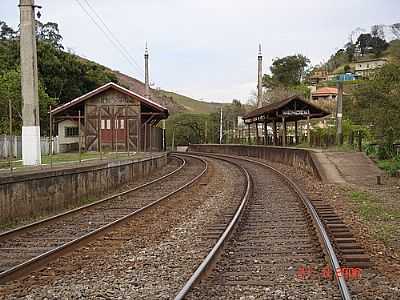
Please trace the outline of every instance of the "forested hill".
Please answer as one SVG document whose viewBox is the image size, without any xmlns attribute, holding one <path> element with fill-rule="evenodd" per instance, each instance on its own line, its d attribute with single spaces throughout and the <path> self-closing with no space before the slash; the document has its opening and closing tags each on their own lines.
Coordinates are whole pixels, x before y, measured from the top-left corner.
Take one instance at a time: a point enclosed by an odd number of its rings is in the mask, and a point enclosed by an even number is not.
<svg viewBox="0 0 400 300">
<path fill-rule="evenodd" d="M 44 24 L 38 23 L 37 29 L 38 41 L 37 45 L 38 57 L 40 114 L 42 124 L 43 134 L 47 133 L 48 111 L 50 105 L 54 107 L 69 101 L 86 93 L 110 81 L 117 83 L 142 95 L 144 94 L 144 86 L 143 82 L 124 74 L 65 51 L 62 42 L 57 23 L 48 23 Z M 0 134 L 8 132 L 8 100 L 11 100 L 13 108 L 14 129 L 18 132 L 21 128 L 21 98 L 20 75 L 19 40 L 17 31 L 10 27 L 4 22 L 0 21 Z M 205 103 L 199 106 L 199 101 L 177 94 L 156 90 L 151 90 L 153 100 L 167 107 L 171 113 L 193 111 L 201 113 L 210 111 L 216 105 Z M 184 104 L 180 99 L 185 99 Z"/>
</svg>

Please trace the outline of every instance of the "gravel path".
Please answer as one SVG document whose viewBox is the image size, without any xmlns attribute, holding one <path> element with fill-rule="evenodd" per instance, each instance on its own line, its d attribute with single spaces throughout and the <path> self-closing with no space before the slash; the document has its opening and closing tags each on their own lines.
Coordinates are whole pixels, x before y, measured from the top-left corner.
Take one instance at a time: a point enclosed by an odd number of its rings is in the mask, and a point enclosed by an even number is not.
<svg viewBox="0 0 400 300">
<path fill-rule="evenodd" d="M 93 242 L 87 246 L 59 259 L 43 270 L 36 272 L 24 280 L 10 283 L 0 288 L 0 297 L 11 299 L 79 299 L 83 298 L 96 299 L 171 299 L 188 278 L 199 262 L 207 253 L 211 245 L 208 240 L 212 238 L 208 232 L 220 223 L 227 213 L 234 211 L 240 198 L 244 181 L 238 169 L 226 163 L 211 160 L 212 164 L 208 175 L 191 188 L 172 197 L 162 204 L 147 211 L 120 228 Z"/>
</svg>

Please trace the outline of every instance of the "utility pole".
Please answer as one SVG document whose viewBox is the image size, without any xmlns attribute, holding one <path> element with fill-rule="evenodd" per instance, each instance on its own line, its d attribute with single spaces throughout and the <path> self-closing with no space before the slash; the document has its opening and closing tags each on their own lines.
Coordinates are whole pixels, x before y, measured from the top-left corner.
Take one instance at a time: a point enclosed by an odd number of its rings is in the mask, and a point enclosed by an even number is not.
<svg viewBox="0 0 400 300">
<path fill-rule="evenodd" d="M 220 130 L 219 143 L 222 144 L 223 134 L 223 118 L 222 107 L 221 105 L 220 116 Z"/>
<path fill-rule="evenodd" d="M 22 129 L 22 153 L 23 165 L 41 165 L 40 134 L 39 104 L 38 89 L 38 80 L 37 61 L 36 38 L 35 9 L 34 0 L 20 0 L 20 47 L 21 69 L 21 76 L 22 98 L 23 102 L 22 113 L 23 124 Z"/>
<path fill-rule="evenodd" d="M 203 143 L 208 144 L 208 131 L 207 133 L 208 129 L 208 123 L 206 119 L 205 122 L 205 134 L 204 132 L 205 138 L 205 142 Z"/>
<path fill-rule="evenodd" d="M 166 126 L 165 119 L 163 119 L 162 122 L 162 150 L 165 151 L 166 151 L 166 147 L 165 136 Z"/>
<path fill-rule="evenodd" d="M 338 81 L 337 85 L 338 89 L 337 104 L 337 145 L 342 145 L 343 143 L 343 137 L 342 124 L 342 120 L 343 114 L 342 116 L 343 97 L 343 83 L 342 81 Z"/>
<path fill-rule="evenodd" d="M 257 108 L 261 108 L 262 106 L 262 58 L 263 60 L 261 49 L 261 44 L 259 44 L 258 63 L 258 82 L 257 89 L 258 87 L 257 100 Z M 257 125 L 258 127 L 258 124 Z"/>
<path fill-rule="evenodd" d="M 147 42 L 146 44 L 144 57 L 145 59 L 145 94 L 145 98 L 149 99 L 150 97 L 149 77 L 149 65 L 148 67 L 149 55 L 148 51 Z"/>
<path fill-rule="evenodd" d="M 11 97 L 10 97 L 8 102 L 9 106 L 9 165 L 11 173 L 13 170 L 12 162 L 13 156 L 13 141 L 12 132 L 13 134 L 12 125 L 12 108 Z"/>
</svg>

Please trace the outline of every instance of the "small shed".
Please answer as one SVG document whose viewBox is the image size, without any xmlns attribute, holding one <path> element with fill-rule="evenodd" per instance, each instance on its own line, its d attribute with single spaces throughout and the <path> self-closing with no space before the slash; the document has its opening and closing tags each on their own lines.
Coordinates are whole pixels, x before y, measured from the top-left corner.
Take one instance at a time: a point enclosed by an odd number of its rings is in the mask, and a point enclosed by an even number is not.
<svg viewBox="0 0 400 300">
<path fill-rule="evenodd" d="M 300 96 L 296 95 L 267 105 L 252 111 L 243 116 L 243 119 L 248 128 L 248 140 L 250 143 L 251 131 L 251 125 L 255 124 L 256 138 L 257 144 L 269 144 L 286 146 L 288 144 L 287 133 L 287 124 L 293 124 L 294 130 L 294 143 L 299 143 L 298 126 L 298 122 L 302 120 L 306 120 L 307 130 L 307 136 L 310 137 L 310 119 L 315 118 L 321 118 L 329 115 L 330 113 L 314 104 L 307 101 Z M 264 135 L 260 137 L 258 124 L 263 124 L 263 129 Z M 272 136 L 269 135 L 268 124 L 272 124 Z M 280 127 L 281 139 L 278 138 L 278 124 Z"/>
<path fill-rule="evenodd" d="M 130 90 L 111 82 L 54 109 L 49 112 L 58 132 L 61 152 L 77 150 L 79 146 L 87 151 L 161 151 L 164 147 L 162 140 L 163 129 L 156 127 L 159 121 L 168 118 L 168 109 Z"/>
</svg>

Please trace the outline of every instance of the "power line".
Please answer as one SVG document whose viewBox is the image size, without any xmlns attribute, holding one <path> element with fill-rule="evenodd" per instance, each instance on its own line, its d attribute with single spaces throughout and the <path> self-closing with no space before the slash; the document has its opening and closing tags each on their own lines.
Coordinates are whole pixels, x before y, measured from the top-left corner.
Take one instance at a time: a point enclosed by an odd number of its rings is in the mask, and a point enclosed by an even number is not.
<svg viewBox="0 0 400 300">
<path fill-rule="evenodd" d="M 119 44 L 122 45 L 112 34 L 112 32 L 108 29 L 110 33 L 107 33 L 103 28 L 92 16 L 79 0 L 75 0 L 81 8 L 85 13 L 91 20 L 103 33 L 106 37 L 116 48 L 132 66 L 137 70 L 143 75 L 143 72 L 139 65 L 130 57 L 131 56 L 123 51 L 124 47 L 119 46 Z M 104 25 L 106 25 L 105 24 L 98 15 L 94 12 L 98 17 Z M 133 61 L 135 63 L 132 63 L 132 59 Z M 104 27 L 108 28 L 107 26 Z"/>
<path fill-rule="evenodd" d="M 87 4 L 88 6 L 97 17 L 104 26 L 109 33 L 120 46 L 123 51 L 124 51 L 134 64 L 138 67 L 143 75 L 142 68 L 137 62 L 130 54 L 126 47 L 122 44 L 116 36 L 107 25 L 89 2 L 88 0 L 84 0 Z"/>
</svg>

